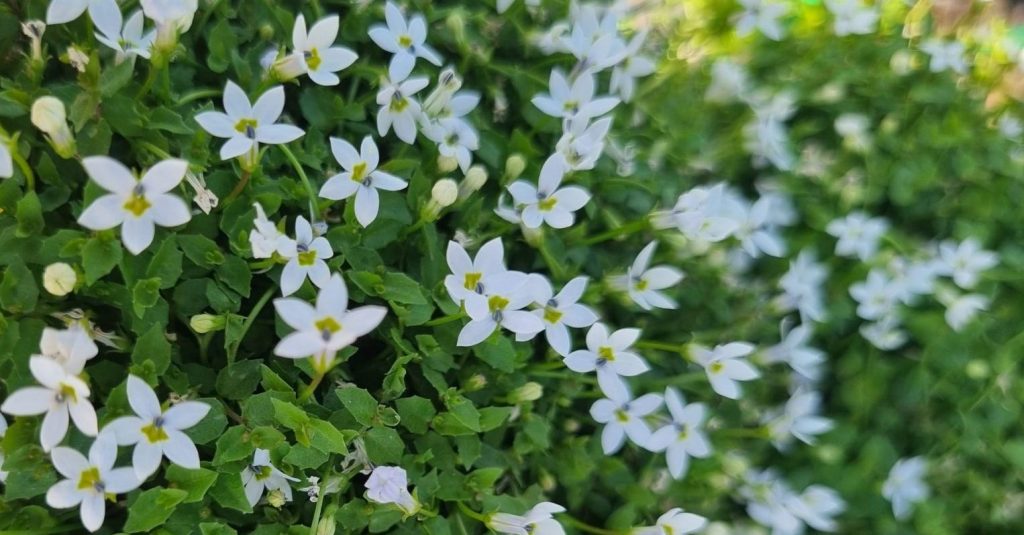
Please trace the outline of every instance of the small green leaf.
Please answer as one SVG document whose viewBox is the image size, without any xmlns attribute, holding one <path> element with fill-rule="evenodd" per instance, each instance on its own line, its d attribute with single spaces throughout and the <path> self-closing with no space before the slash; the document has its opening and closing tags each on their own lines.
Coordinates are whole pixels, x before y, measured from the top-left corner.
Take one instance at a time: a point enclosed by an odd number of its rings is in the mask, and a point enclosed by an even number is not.
<svg viewBox="0 0 1024 535">
<path fill-rule="evenodd" d="M 214 483 L 218 476 L 217 472 L 201 468 L 197 469 L 189 469 L 173 464 L 166 469 L 165 476 L 170 484 L 170 488 L 175 488 L 183 490 L 187 492 L 187 496 L 183 499 L 183 503 L 190 503 L 202 501 L 205 496 L 207 491 Z"/>
<path fill-rule="evenodd" d="M 16 236 L 21 237 L 26 237 L 41 234 L 44 227 L 44 222 L 41 205 L 39 198 L 34 191 L 28 191 L 17 204 L 16 213 L 17 225 Z"/>
<path fill-rule="evenodd" d="M 159 323 L 151 327 L 147 332 L 137 339 L 136 343 L 132 352 L 132 361 L 134 364 L 141 365 L 147 362 L 151 362 L 154 370 L 157 375 L 162 374 L 166 370 L 170 363 L 171 351 L 171 347 L 165 335 L 163 328 Z"/>
<path fill-rule="evenodd" d="M 122 250 L 120 242 L 108 237 L 92 236 L 82 249 L 82 265 L 84 269 L 86 285 L 91 285 L 114 269 L 122 259 Z"/>
<path fill-rule="evenodd" d="M 175 507 L 183 501 L 190 494 L 184 490 L 174 489 L 152 488 L 141 493 L 128 509 L 128 518 L 122 531 L 129 533 L 147 532 L 164 523 L 174 511 Z"/>
<path fill-rule="evenodd" d="M 353 387 L 341 388 L 335 391 L 344 406 L 357 422 L 365 426 L 370 426 L 373 422 L 377 410 L 378 402 L 364 389 Z"/>
</svg>

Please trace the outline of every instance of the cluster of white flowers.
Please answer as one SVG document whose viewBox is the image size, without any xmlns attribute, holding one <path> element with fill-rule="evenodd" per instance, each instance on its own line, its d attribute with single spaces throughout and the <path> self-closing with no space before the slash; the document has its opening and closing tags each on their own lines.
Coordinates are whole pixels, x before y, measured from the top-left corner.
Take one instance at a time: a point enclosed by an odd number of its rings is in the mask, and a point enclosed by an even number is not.
<svg viewBox="0 0 1024 535">
<path fill-rule="evenodd" d="M 751 518 L 760 524 L 771 529 L 774 535 L 798 535 L 804 533 L 807 527 L 824 532 L 834 532 L 838 527 L 834 518 L 846 510 L 846 502 L 832 489 L 819 485 L 808 486 L 801 494 L 796 492 L 774 471 L 770 469 L 762 471 L 752 470 L 747 472 L 744 477 L 745 483 L 739 492 L 741 497 L 747 504 L 747 511 Z"/>
</svg>

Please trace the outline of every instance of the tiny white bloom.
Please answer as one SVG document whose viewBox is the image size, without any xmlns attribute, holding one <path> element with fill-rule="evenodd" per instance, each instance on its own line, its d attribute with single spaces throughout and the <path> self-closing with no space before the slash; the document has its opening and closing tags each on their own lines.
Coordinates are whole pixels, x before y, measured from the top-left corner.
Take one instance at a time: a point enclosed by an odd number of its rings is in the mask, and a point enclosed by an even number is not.
<svg viewBox="0 0 1024 535">
<path fill-rule="evenodd" d="M 563 357 L 569 355 L 571 348 L 571 342 L 568 328 L 584 328 L 593 325 L 599 317 L 589 306 L 578 303 L 587 286 L 588 278 L 582 275 L 569 281 L 558 294 L 554 294 L 550 282 L 538 275 L 538 289 L 534 299 L 539 308 L 532 312 L 543 321 L 546 339 L 554 351 Z M 517 335 L 517 341 L 532 339 L 533 335 Z"/>
<path fill-rule="evenodd" d="M 445 277 L 445 286 L 452 300 L 458 304 L 473 295 L 486 295 L 491 288 L 498 289 L 493 283 L 494 277 L 507 271 L 504 262 L 504 252 L 501 238 L 494 238 L 483 245 L 477 252 L 475 259 L 471 259 L 463 247 L 458 243 L 454 241 L 449 242 L 446 253 L 447 261 L 451 274 Z"/>
<path fill-rule="evenodd" d="M 837 117 L 834 123 L 835 132 L 843 138 L 844 145 L 851 150 L 858 152 L 865 152 L 871 147 L 871 136 L 869 132 L 870 124 L 870 120 L 867 116 L 857 113 L 844 113 Z"/>
<path fill-rule="evenodd" d="M 347 48 L 333 45 L 337 37 L 340 24 L 339 16 L 335 15 L 329 16 L 316 22 L 308 32 L 304 16 L 300 13 L 296 18 L 292 37 L 294 49 L 293 53 L 301 61 L 305 71 L 314 82 L 323 86 L 333 86 L 338 84 L 340 80 L 335 73 L 348 67 L 358 59 L 358 54 Z"/>
<path fill-rule="evenodd" d="M 283 86 L 276 86 L 269 89 L 258 98 L 255 104 L 251 104 L 245 92 L 236 84 L 229 80 L 225 86 L 223 101 L 225 113 L 214 111 L 203 112 L 195 116 L 196 122 L 211 135 L 229 140 L 221 147 L 220 154 L 222 161 L 245 155 L 254 162 L 259 143 L 270 144 L 283 144 L 296 140 L 305 133 L 296 126 L 284 124 L 275 124 L 282 114 L 285 103 L 285 92 Z"/>
<path fill-rule="evenodd" d="M 858 316 L 866 320 L 874 320 L 893 315 L 898 305 L 898 294 L 891 280 L 881 269 L 871 269 L 866 280 L 852 285 L 849 290 L 850 295 L 858 302 L 857 312 Z"/>
<path fill-rule="evenodd" d="M 770 39 L 777 41 L 783 39 L 784 29 L 779 19 L 787 14 L 788 8 L 785 4 L 771 0 L 738 0 L 744 9 L 735 19 L 736 33 L 741 36 L 750 35 L 755 29 Z"/>
<path fill-rule="evenodd" d="M 581 373 L 595 372 L 600 386 L 606 397 L 613 399 L 624 399 L 628 394 L 628 387 L 622 377 L 631 377 L 647 372 L 650 368 L 644 359 L 630 350 L 641 334 L 639 329 L 620 329 L 611 333 L 603 323 L 595 323 L 588 332 L 586 339 L 587 349 L 574 351 L 563 359 L 567 367 L 574 371 Z"/>
<path fill-rule="evenodd" d="M 155 226 L 175 227 L 186 223 L 192 218 L 188 206 L 181 198 L 169 192 L 178 186 L 184 178 L 188 165 L 186 161 L 179 159 L 163 160 L 152 167 L 138 180 L 128 168 L 116 160 L 105 156 L 93 156 L 82 159 L 82 163 L 89 177 L 109 193 L 98 198 L 82 212 L 78 219 L 79 224 L 92 230 L 106 230 L 120 225 L 123 244 L 130 252 L 137 255 L 146 249 L 153 241 Z"/>
<path fill-rule="evenodd" d="M 367 227 L 377 216 L 379 208 L 379 195 L 377 190 L 398 191 L 408 186 L 406 181 L 378 169 L 379 153 L 376 145 L 370 136 L 366 136 L 362 141 L 359 152 L 348 142 L 338 138 L 330 138 L 331 149 L 334 156 L 344 171 L 329 178 L 321 188 L 319 196 L 327 199 L 340 200 L 355 196 L 355 210 L 356 218 L 363 227 Z"/>
<path fill-rule="evenodd" d="M 746 70 L 739 64 L 730 59 L 724 58 L 715 61 L 712 65 L 710 83 L 705 93 L 706 102 L 722 103 L 733 102 L 748 95 L 750 91 L 750 84 Z"/>
<path fill-rule="evenodd" d="M 618 93 L 623 102 L 630 102 L 635 92 L 636 79 L 648 76 L 655 71 L 656 65 L 652 59 L 639 53 L 646 37 L 646 31 L 635 34 L 623 52 L 624 56 L 621 62 L 613 68 L 609 90 L 613 93 Z"/>
<path fill-rule="evenodd" d="M 496 9 L 499 14 L 501 14 L 508 10 L 515 1 L 516 0 L 496 0 Z M 541 0 L 524 0 L 524 4 L 529 7 L 538 7 Z"/>
<path fill-rule="evenodd" d="M 626 388 L 624 395 L 617 395 L 596 401 L 590 408 L 590 413 L 594 420 L 605 425 L 602 431 L 601 440 L 603 450 L 606 455 L 611 455 L 621 449 L 627 436 L 635 444 L 641 447 L 647 448 L 652 435 L 651 430 L 643 418 L 653 413 L 662 405 L 663 400 L 661 395 L 652 393 L 646 394 L 634 400 Z"/>
<path fill-rule="evenodd" d="M 387 312 L 385 307 L 370 305 L 348 310 L 348 295 L 345 283 L 340 274 L 335 273 L 321 289 L 316 300 L 315 307 L 297 298 L 279 298 L 274 301 L 275 309 L 283 321 L 295 330 L 280 341 L 274 349 L 276 355 L 293 359 L 313 357 L 316 369 L 327 370 L 333 362 L 337 351 L 353 343 L 360 337 L 374 330 L 383 320 Z"/>
<path fill-rule="evenodd" d="M 284 474 L 271 463 L 269 451 L 264 449 L 256 449 L 252 462 L 243 469 L 241 476 L 245 494 L 250 506 L 255 506 L 259 501 L 265 490 L 272 491 L 276 490 L 281 492 L 288 503 L 292 500 L 292 490 L 289 482 L 296 482 L 300 480 Z"/>
<path fill-rule="evenodd" d="M 779 285 L 784 293 L 779 300 L 779 304 L 783 311 L 798 310 L 803 321 L 822 321 L 825 316 L 823 289 L 823 284 L 827 276 L 827 270 L 821 263 L 817 262 L 813 252 L 805 249 L 799 253 L 796 259 L 790 262 L 790 267 L 780 280 Z"/>
<path fill-rule="evenodd" d="M 819 485 L 808 486 L 799 496 L 790 496 L 786 503 L 786 507 L 797 517 L 809 526 L 818 531 L 827 532 L 833 532 L 839 529 L 834 517 L 845 511 L 846 503 L 835 490 Z"/>
<path fill-rule="evenodd" d="M 465 308 L 471 320 L 463 327 L 458 336 L 457 345 L 463 347 L 471 346 L 481 343 L 500 327 L 519 335 L 532 335 L 544 330 L 545 326 L 541 318 L 523 309 L 534 301 L 534 297 L 538 292 L 537 280 L 519 272 L 505 271 L 488 276 L 486 294 L 470 293 L 465 296 Z"/>
<path fill-rule="evenodd" d="M 158 470 L 162 458 L 166 456 L 169 461 L 184 468 L 196 469 L 200 467 L 199 454 L 193 441 L 183 431 L 198 424 L 209 412 L 210 404 L 194 401 L 183 401 L 163 410 L 154 390 L 143 380 L 134 375 L 129 375 L 127 381 L 127 395 L 129 404 L 136 415 L 117 418 L 102 429 L 102 434 L 110 434 L 120 446 L 134 445 L 132 460 L 135 474 L 141 482 Z"/>
<path fill-rule="evenodd" d="M 630 533 L 633 535 L 683 535 L 696 532 L 702 530 L 708 523 L 707 519 L 698 515 L 685 512 L 680 508 L 673 508 L 662 515 L 656 520 L 656 525 L 644 527 L 636 528 Z"/>
<path fill-rule="evenodd" d="M 543 502 L 536 505 L 524 515 L 515 515 L 504 513 L 493 513 L 487 516 L 485 523 L 491 530 L 499 533 L 515 535 L 564 535 L 565 531 L 558 521 L 553 518 L 553 514 L 564 512 L 564 507 L 550 502 Z"/>
<path fill-rule="evenodd" d="M 297 216 L 295 223 L 295 241 L 290 240 L 284 244 L 278 252 L 284 257 L 289 259 L 282 271 L 280 282 L 283 296 L 287 297 L 299 289 L 307 278 L 319 288 L 323 288 L 331 278 L 331 272 L 325 261 L 333 256 L 333 251 L 327 239 L 322 236 L 314 236 L 313 229 L 310 223 L 302 216 Z"/>
<path fill-rule="evenodd" d="M 831 221 L 826 228 L 826 232 L 838 239 L 835 251 L 837 255 L 850 257 L 854 256 L 864 261 L 870 260 L 877 252 L 879 241 L 890 226 L 884 218 L 873 218 L 863 212 L 853 212 L 842 218 Z"/>
<path fill-rule="evenodd" d="M 967 73 L 969 66 L 965 53 L 966 49 L 964 43 L 957 40 L 951 40 L 947 41 L 937 38 L 933 38 L 925 41 L 921 44 L 921 50 L 928 54 L 930 57 L 929 67 L 932 72 L 941 72 L 947 70 L 951 70 L 958 74 L 962 75 Z"/>
<path fill-rule="evenodd" d="M 969 238 L 957 244 L 952 242 L 944 242 L 939 245 L 939 252 L 938 273 L 952 278 L 956 285 L 966 290 L 974 288 L 978 282 L 980 273 L 996 266 L 999 260 L 998 255 L 992 251 L 984 250 L 976 239 Z"/>
<path fill-rule="evenodd" d="M 394 54 L 389 67 L 398 73 L 405 73 L 401 78 L 405 77 L 412 71 L 417 58 L 422 58 L 437 66 L 441 66 L 442 61 L 437 52 L 426 44 L 427 28 L 425 18 L 420 14 L 416 14 L 408 20 L 404 17 L 397 5 L 390 1 L 385 4 L 385 14 L 386 26 L 378 24 L 371 26 L 368 32 L 371 39 L 380 47 L 390 53 Z"/>
<path fill-rule="evenodd" d="M 660 291 L 679 283 L 684 277 L 683 272 L 673 267 L 661 265 L 650 268 L 649 266 L 657 244 L 655 240 L 641 250 L 626 274 L 612 279 L 612 283 L 618 288 L 627 291 L 631 299 L 643 309 L 649 310 L 653 308 L 674 309 L 678 307 L 677 302 Z"/>
<path fill-rule="evenodd" d="M 551 71 L 549 83 L 549 94 L 541 94 L 533 97 L 532 101 L 534 105 L 544 113 L 553 117 L 568 119 L 587 119 L 599 117 L 608 113 L 620 103 L 619 98 L 607 96 L 595 98 L 596 84 L 596 78 L 590 72 L 579 73 L 576 79 L 570 82 L 560 70 L 556 68 Z"/>
<path fill-rule="evenodd" d="M 549 157 L 542 167 L 537 186 L 520 179 L 507 187 L 516 204 L 522 206 L 521 215 L 523 225 L 532 229 L 539 228 L 544 222 L 556 230 L 570 227 L 575 222 L 575 212 L 585 206 L 591 198 L 589 192 L 578 186 L 568 186 L 560 188 L 566 170 L 560 158 Z"/>
<path fill-rule="evenodd" d="M 278 230 L 277 226 L 268 219 L 262 206 L 258 202 L 253 204 L 256 214 L 253 222 L 254 228 L 250 231 L 249 240 L 254 258 L 270 258 L 276 253 L 290 252 L 295 247 L 292 240 Z"/>
<path fill-rule="evenodd" d="M 44 451 L 48 451 L 61 442 L 67 433 L 70 418 L 81 432 L 88 436 L 96 436 L 98 431 L 96 412 L 89 400 L 90 390 L 86 383 L 74 374 L 69 373 L 54 359 L 42 356 L 31 356 L 29 362 L 29 367 L 33 376 L 41 386 L 29 386 L 21 388 L 9 395 L 0 407 L 2 411 L 15 416 L 25 416 L 45 414 L 40 430 L 40 442 Z"/>
<path fill-rule="evenodd" d="M 770 437 L 775 447 L 781 451 L 787 451 L 794 438 L 809 445 L 814 445 L 817 435 L 829 432 L 834 426 L 832 420 L 818 415 L 820 409 L 821 397 L 819 393 L 814 391 L 796 391 L 781 410 L 768 411 L 762 419 L 769 429 Z"/>
<path fill-rule="evenodd" d="M 742 393 L 738 382 L 754 380 L 760 377 L 760 373 L 744 357 L 751 354 L 755 348 L 752 344 L 742 342 L 732 342 L 709 349 L 699 345 L 693 345 L 691 351 L 692 358 L 704 368 L 713 389 L 719 394 L 731 399 L 739 399 Z"/>
<path fill-rule="evenodd" d="M 927 463 L 925 459 L 920 457 L 904 458 L 899 460 L 895 463 L 882 487 L 882 495 L 892 503 L 894 516 L 899 520 L 904 520 L 910 517 L 914 505 L 927 499 L 930 495 L 930 488 L 924 480 L 927 470 Z"/>
<path fill-rule="evenodd" d="M 862 0 L 825 0 L 824 4 L 834 17 L 834 31 L 837 36 L 844 36 L 854 34 L 864 35 L 874 33 L 879 19 L 879 12 L 875 8 L 862 4 Z"/>
<path fill-rule="evenodd" d="M 402 467 L 383 466 L 377 466 L 371 473 L 365 484 L 367 490 L 366 495 L 369 501 L 382 504 L 395 504 L 407 515 L 415 514 L 420 508 L 418 501 L 408 492 L 407 472 Z"/>
<path fill-rule="evenodd" d="M 785 254 L 786 248 L 785 242 L 779 233 L 770 222 L 774 206 L 772 197 L 765 196 L 750 205 L 744 200 L 735 203 L 732 212 L 733 218 L 737 225 L 734 234 L 741 242 L 742 250 L 753 258 L 757 258 L 764 254 L 774 257 L 781 257 Z"/>
<path fill-rule="evenodd" d="M 712 187 L 696 187 L 680 195 L 671 210 L 656 212 L 653 217 L 653 223 L 660 228 L 676 227 L 688 239 L 704 242 L 716 242 L 724 240 L 735 232 L 739 226 L 736 220 L 727 216 L 722 208 L 725 201 L 725 184 L 718 184 Z"/>
<path fill-rule="evenodd" d="M 877 348 L 886 351 L 897 349 L 906 343 L 908 336 L 906 332 L 900 328 L 901 326 L 898 318 L 894 315 L 889 315 L 883 317 L 877 321 L 869 324 L 862 325 L 859 330 L 862 336 Z"/>
<path fill-rule="evenodd" d="M 947 323 L 953 330 L 959 332 L 976 317 L 978 313 L 987 310 L 991 301 L 985 296 L 977 294 L 969 294 L 957 295 L 952 292 L 943 292 L 938 295 L 939 300 L 947 307 L 944 316 Z"/>
<path fill-rule="evenodd" d="M 298 489 L 306 493 L 311 503 L 315 503 L 319 501 L 321 492 L 321 486 L 319 482 L 321 480 L 316 476 L 311 476 L 307 478 L 308 486 Z"/>
<path fill-rule="evenodd" d="M 376 101 L 381 107 L 377 115 L 378 134 L 383 137 L 393 128 L 397 137 L 406 143 L 410 144 L 414 143 L 418 132 L 417 121 L 421 113 L 420 103 L 412 96 L 426 87 L 430 83 L 426 77 L 418 77 L 407 79 L 408 73 L 403 73 L 390 68 L 388 77 L 376 97 Z"/>
<path fill-rule="evenodd" d="M 98 31 L 95 35 L 97 40 L 117 53 L 116 57 L 118 62 L 137 55 L 147 59 L 150 59 L 150 49 L 155 39 L 155 30 L 144 34 L 144 17 L 142 11 L 134 11 L 125 23 L 122 14 L 116 3 L 111 1 L 101 1 L 90 9 L 91 16 Z"/>
<path fill-rule="evenodd" d="M 687 404 L 683 396 L 676 390 L 670 387 L 665 391 L 665 402 L 673 421 L 654 432 L 648 444 L 648 448 L 653 451 L 665 451 L 667 464 L 671 475 L 676 479 L 682 479 L 688 471 L 689 457 L 704 458 L 709 457 L 712 451 L 710 443 L 703 429 L 707 414 L 706 406 L 702 403 Z"/>
<path fill-rule="evenodd" d="M 40 355 L 52 359 L 62 366 L 67 373 L 73 375 L 81 374 L 87 361 L 96 356 L 98 352 L 98 348 L 88 332 L 82 327 L 81 323 L 72 323 L 67 330 L 61 330 L 45 327 L 40 340 Z"/>
<path fill-rule="evenodd" d="M 472 163 L 472 152 L 479 149 L 479 138 L 477 132 L 466 121 L 459 119 L 442 119 L 428 125 L 423 128 L 424 135 L 436 143 L 440 156 L 447 158 L 454 158 L 457 162 L 460 169 L 465 173 Z"/>
<path fill-rule="evenodd" d="M 564 169 L 576 171 L 593 169 L 605 148 L 607 135 L 612 123 L 612 117 L 606 117 L 590 123 L 589 119 L 575 119 L 567 121 L 565 131 L 556 146 L 557 152 L 551 158 L 561 158 Z"/>
<path fill-rule="evenodd" d="M 812 381 L 820 379 L 822 372 L 822 367 L 826 360 L 826 356 L 824 352 L 808 344 L 814 332 L 808 324 L 803 324 L 786 331 L 784 321 L 780 327 L 782 334 L 782 339 L 779 344 L 770 347 L 765 350 L 765 360 L 770 363 L 779 362 L 784 362 L 802 376 Z"/>
<path fill-rule="evenodd" d="M 140 482 L 131 467 L 113 468 L 117 455 L 117 445 L 110 436 L 100 436 L 95 439 L 89 450 L 88 458 L 72 448 L 58 447 L 53 449 L 51 456 L 54 467 L 65 478 L 49 488 L 46 494 L 46 502 L 50 507 L 62 509 L 80 506 L 80 516 L 83 526 L 91 532 L 97 531 L 103 524 L 105 517 L 105 502 L 108 496 L 127 493 L 139 486 Z"/>
</svg>

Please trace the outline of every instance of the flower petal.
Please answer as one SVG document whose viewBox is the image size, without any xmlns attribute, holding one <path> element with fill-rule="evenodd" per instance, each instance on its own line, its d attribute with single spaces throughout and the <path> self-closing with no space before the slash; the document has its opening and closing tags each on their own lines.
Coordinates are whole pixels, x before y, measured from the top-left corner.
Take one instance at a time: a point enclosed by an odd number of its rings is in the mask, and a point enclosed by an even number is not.
<svg viewBox="0 0 1024 535">
<path fill-rule="evenodd" d="M 257 100 L 253 106 L 252 112 L 258 126 L 273 125 L 280 116 L 283 111 L 285 103 L 285 91 L 283 87 L 279 85 L 271 88 L 264 92 Z"/>
<path fill-rule="evenodd" d="M 196 425 L 207 415 L 211 408 L 207 403 L 195 401 L 184 401 L 171 406 L 163 415 L 166 427 L 173 429 L 182 430 L 187 429 Z"/>
<path fill-rule="evenodd" d="M 66 478 L 77 481 L 82 471 L 89 469 L 89 462 L 87 458 L 76 450 L 66 447 L 55 447 L 51 453 L 51 459 L 54 466 L 57 471 Z"/>
<path fill-rule="evenodd" d="M 118 194 L 108 194 L 98 198 L 84 210 L 77 220 L 79 224 L 91 230 L 105 230 L 116 227 L 124 221 L 126 213 L 123 207 L 123 198 Z"/>
<path fill-rule="evenodd" d="M 195 121 L 207 132 L 214 136 L 222 138 L 230 138 L 238 135 L 238 131 L 235 129 L 236 123 L 227 115 L 221 112 L 213 111 L 209 111 L 198 114 L 194 117 Z"/>
<path fill-rule="evenodd" d="M 196 469 L 200 468 L 200 461 L 198 452 L 195 445 L 190 438 L 180 431 L 167 429 L 168 439 L 164 446 L 163 452 L 171 462 L 182 467 L 190 469 Z"/>
<path fill-rule="evenodd" d="M 168 159 L 160 162 L 150 168 L 141 179 L 141 183 L 144 187 L 147 195 L 167 192 L 179 185 L 184 177 L 188 169 L 188 162 L 181 159 Z"/>
</svg>

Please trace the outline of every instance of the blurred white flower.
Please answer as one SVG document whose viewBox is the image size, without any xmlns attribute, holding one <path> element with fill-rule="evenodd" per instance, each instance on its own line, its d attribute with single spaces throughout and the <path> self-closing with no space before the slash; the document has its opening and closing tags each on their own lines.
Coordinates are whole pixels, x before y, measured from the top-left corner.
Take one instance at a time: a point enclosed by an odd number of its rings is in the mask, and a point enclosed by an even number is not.
<svg viewBox="0 0 1024 535">
<path fill-rule="evenodd" d="M 849 290 L 850 295 L 858 302 L 857 312 L 858 316 L 866 320 L 876 320 L 893 314 L 898 304 L 898 293 L 893 287 L 892 282 L 882 270 L 877 268 L 870 271 L 866 280 L 853 284 Z"/>
<path fill-rule="evenodd" d="M 622 59 L 613 69 L 609 89 L 610 93 L 617 93 L 621 98 L 623 102 L 630 102 L 635 92 L 636 80 L 650 75 L 655 71 L 656 65 L 652 59 L 640 53 L 647 35 L 646 31 L 641 31 L 634 36 L 624 50 Z"/>
<path fill-rule="evenodd" d="M 953 330 L 959 332 L 976 317 L 978 313 L 988 309 L 990 301 L 986 296 L 975 294 L 958 294 L 952 291 L 942 291 L 937 294 L 937 298 L 947 307 L 944 316 L 947 323 Z"/>
<path fill-rule="evenodd" d="M 566 170 L 576 171 L 593 169 L 604 150 L 606 138 L 613 121 L 609 116 L 590 123 L 589 120 L 576 119 L 567 121 L 563 134 L 556 146 L 557 152 L 549 158 L 558 158 Z"/>
<path fill-rule="evenodd" d="M 813 529 L 824 532 L 834 532 L 839 528 L 834 517 L 846 511 L 846 503 L 835 490 L 819 485 L 810 485 L 798 496 L 791 496 L 787 501 L 786 505 L 793 514 Z"/>
<path fill-rule="evenodd" d="M 262 206 L 257 202 L 253 204 L 256 214 L 253 222 L 254 226 L 249 235 L 249 240 L 254 258 L 270 258 L 276 253 L 280 254 L 294 249 L 293 240 L 278 230 L 277 226 L 268 219 Z"/>
<path fill-rule="evenodd" d="M 902 329 L 898 318 L 894 315 L 889 315 L 881 318 L 877 321 L 869 324 L 862 325 L 859 330 L 862 336 L 875 347 L 884 351 L 890 351 L 898 348 L 904 345 L 908 338 L 907 333 Z"/>
<path fill-rule="evenodd" d="M 365 136 L 358 151 L 348 142 L 339 138 L 330 138 L 332 153 L 344 171 L 329 178 L 320 189 L 319 196 L 327 199 L 340 200 L 355 196 L 355 210 L 356 218 L 362 226 L 366 227 L 376 219 L 379 209 L 379 195 L 377 190 L 398 191 L 408 186 L 406 181 L 378 169 L 379 159 L 379 151 L 371 136 Z"/>
<path fill-rule="evenodd" d="M 930 488 L 924 480 L 927 469 L 927 461 L 922 457 L 914 457 L 899 459 L 891 469 L 887 478 L 882 487 L 882 495 L 892 503 L 894 516 L 899 520 L 904 520 L 910 517 L 914 505 L 927 499 L 930 495 Z"/>
<path fill-rule="evenodd" d="M 666 389 L 664 400 L 672 420 L 670 424 L 664 426 L 654 432 L 646 447 L 653 451 L 665 451 L 667 464 L 671 475 L 676 479 L 682 479 L 688 471 L 689 457 L 705 458 L 710 456 L 712 451 L 711 444 L 703 429 L 707 414 L 706 406 L 702 403 L 687 404 L 683 396 L 675 389 L 670 387 Z"/>
<path fill-rule="evenodd" d="M 627 388 L 624 393 L 596 401 L 590 408 L 590 413 L 596 422 L 605 424 L 601 434 L 602 449 L 606 455 L 611 455 L 617 452 L 622 447 L 627 436 L 635 444 L 643 448 L 647 448 L 652 435 L 651 430 L 643 418 L 653 413 L 662 405 L 663 400 L 661 395 L 652 393 L 646 394 L 634 400 Z"/>
<path fill-rule="evenodd" d="M 662 515 L 656 520 L 656 525 L 652 526 L 635 528 L 630 532 L 633 535 L 683 535 L 696 532 L 702 530 L 708 523 L 707 519 L 698 515 L 684 512 L 682 508 L 673 508 Z"/>
<path fill-rule="evenodd" d="M 998 265 L 999 257 L 996 253 L 983 249 L 978 241 L 973 238 L 968 238 L 958 244 L 953 242 L 944 242 L 939 245 L 938 274 L 951 277 L 956 284 L 963 289 L 970 290 L 977 285 L 981 273 Z"/>
<path fill-rule="evenodd" d="M 549 83 L 549 94 L 540 94 L 532 98 L 532 103 L 545 114 L 554 117 L 566 119 L 580 119 L 585 120 L 602 116 L 606 114 L 619 104 L 619 99 L 611 96 L 595 97 L 596 81 L 594 75 L 586 72 L 579 73 L 574 80 L 567 79 L 560 69 L 556 68 L 551 71 Z"/>
<path fill-rule="evenodd" d="M 779 284 L 784 293 L 777 301 L 783 311 L 796 310 L 800 312 L 802 322 L 809 320 L 821 322 L 825 317 L 824 299 L 822 287 L 827 276 L 827 271 L 824 265 L 817 261 L 813 252 L 809 248 L 800 252 L 795 260 L 790 262 L 790 267 L 786 274 L 780 279 Z"/>
<path fill-rule="evenodd" d="M 834 124 L 835 130 L 843 139 L 844 144 L 852 150 L 860 152 L 867 151 L 871 146 L 871 136 L 868 131 L 870 124 L 868 117 L 862 114 L 854 113 L 844 113 L 837 117 Z"/>
<path fill-rule="evenodd" d="M 732 102 L 746 97 L 750 91 L 750 83 L 746 70 L 739 64 L 728 58 L 720 58 L 711 65 L 710 82 L 705 94 L 705 100 L 709 102 L 722 103 Z"/>
<path fill-rule="evenodd" d="M 834 20 L 833 25 L 836 36 L 844 36 L 854 34 L 865 35 L 874 33 L 879 19 L 879 13 L 877 9 L 863 4 L 861 0 L 824 0 L 825 7 L 832 13 Z"/>
<path fill-rule="evenodd" d="M 674 309 L 678 307 L 677 302 L 660 291 L 676 285 L 684 278 L 684 273 L 675 267 L 661 265 L 650 268 L 649 266 L 657 244 L 655 240 L 642 249 L 625 275 L 613 277 L 610 282 L 618 289 L 627 291 L 631 299 L 644 310 L 649 310 L 653 308 Z"/>
<path fill-rule="evenodd" d="M 743 7 L 743 11 L 737 15 L 734 21 L 736 31 L 739 36 L 746 36 L 751 34 L 755 29 L 768 38 L 777 41 L 781 40 L 784 35 L 784 29 L 779 19 L 788 14 L 788 8 L 785 4 L 772 0 L 739 0 L 739 4 Z"/>
<path fill-rule="evenodd" d="M 809 445 L 814 445 L 817 435 L 829 432 L 834 426 L 832 420 L 818 415 L 821 403 L 821 397 L 819 393 L 814 391 L 801 391 L 797 390 L 790 398 L 782 408 L 769 411 L 762 417 L 762 423 L 767 425 L 772 443 L 781 451 L 787 451 L 795 438 Z"/>
<path fill-rule="evenodd" d="M 653 224 L 658 227 L 665 228 L 674 226 L 688 239 L 699 241 L 716 242 L 724 240 L 738 229 L 738 223 L 727 215 L 722 208 L 725 192 L 725 184 L 718 184 L 711 187 L 696 187 L 680 195 L 672 209 L 667 211 L 655 212 L 652 217 Z"/>
<path fill-rule="evenodd" d="M 779 344 L 767 348 L 764 352 L 766 361 L 770 363 L 783 362 L 787 364 L 795 371 L 804 377 L 812 381 L 817 381 L 822 375 L 822 367 L 826 360 L 826 356 L 824 352 L 809 345 L 813 332 L 809 324 L 804 324 L 794 327 L 787 332 L 785 319 L 780 326 L 782 333 L 782 339 Z"/>
<path fill-rule="evenodd" d="M 833 220 L 826 226 L 826 232 L 838 239 L 835 251 L 835 255 L 850 257 L 854 256 L 863 261 L 870 260 L 877 252 L 879 241 L 890 226 L 884 218 L 874 218 L 863 212 L 851 212 L 846 217 Z"/>
<path fill-rule="evenodd" d="M 640 329 L 620 329 L 610 333 L 607 327 L 601 323 L 595 323 L 588 332 L 586 338 L 587 349 L 574 351 L 563 359 L 567 367 L 575 372 L 584 373 L 595 372 L 602 392 L 610 399 L 625 399 L 628 395 L 628 386 L 622 378 L 640 375 L 650 369 L 646 361 L 630 349 L 640 336 Z"/>
<path fill-rule="evenodd" d="M 81 323 L 73 323 L 65 330 L 59 330 L 48 327 L 44 328 L 40 341 L 39 355 L 56 361 L 68 374 L 75 375 L 81 374 L 87 361 L 95 357 L 98 353 L 98 348 L 95 343 Z"/>
<path fill-rule="evenodd" d="M 695 362 L 704 368 L 713 389 L 716 393 L 731 399 L 739 399 L 742 394 L 739 382 L 753 380 L 760 377 L 760 373 L 749 363 L 745 357 L 751 354 L 755 348 L 752 344 L 741 342 L 734 342 L 716 346 L 712 349 L 696 344 L 691 346 L 691 356 Z"/>
<path fill-rule="evenodd" d="M 941 72 L 947 70 L 951 70 L 958 74 L 963 75 L 967 73 L 969 66 L 967 59 L 965 55 L 966 49 L 964 44 L 957 40 L 944 40 L 937 38 L 933 38 L 925 41 L 921 44 L 921 50 L 930 56 L 930 60 L 929 67 L 932 72 Z"/>
</svg>

